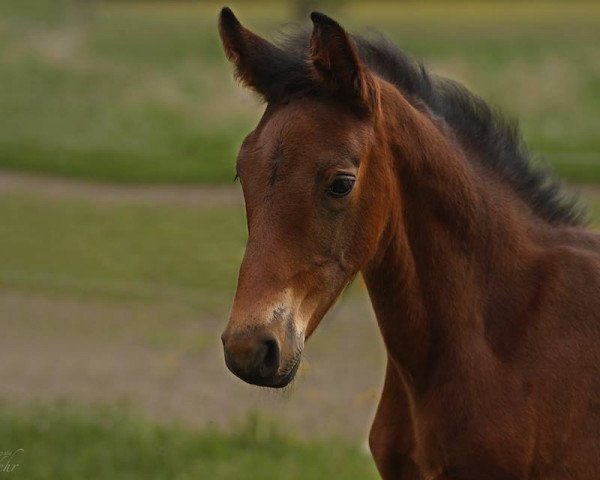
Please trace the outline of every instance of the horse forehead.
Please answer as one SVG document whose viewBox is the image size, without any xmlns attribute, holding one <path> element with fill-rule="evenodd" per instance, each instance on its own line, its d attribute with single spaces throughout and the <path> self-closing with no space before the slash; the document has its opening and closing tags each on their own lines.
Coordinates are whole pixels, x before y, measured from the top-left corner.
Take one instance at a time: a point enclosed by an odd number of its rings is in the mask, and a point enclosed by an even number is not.
<svg viewBox="0 0 600 480">
<path fill-rule="evenodd" d="M 249 179 L 248 188 L 256 190 L 260 186 L 261 190 L 272 192 L 283 180 L 300 179 L 308 180 L 315 173 L 315 169 L 343 160 L 359 158 L 367 140 L 369 130 L 363 122 L 327 103 L 307 99 L 276 106 L 269 105 L 259 126 L 249 143 L 245 146 L 243 155 L 238 158 L 238 166 L 242 166 L 242 175 Z M 309 183 L 305 182 L 308 189 Z"/>
<path fill-rule="evenodd" d="M 351 116 L 339 110 L 333 105 L 315 100 L 306 99 L 288 103 L 274 110 L 261 135 L 265 142 L 275 141 L 284 146 L 290 145 L 300 145 L 304 147 L 317 146 L 321 144 L 338 143 L 352 138 L 351 133 L 358 124 Z"/>
</svg>

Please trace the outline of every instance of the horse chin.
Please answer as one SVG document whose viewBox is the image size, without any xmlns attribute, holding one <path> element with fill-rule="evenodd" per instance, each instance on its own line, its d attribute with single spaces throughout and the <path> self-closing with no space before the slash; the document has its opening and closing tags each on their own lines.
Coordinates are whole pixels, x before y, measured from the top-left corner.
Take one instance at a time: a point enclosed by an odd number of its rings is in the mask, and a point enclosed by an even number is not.
<svg viewBox="0 0 600 480">
<path fill-rule="evenodd" d="M 264 385 L 271 388 L 279 389 L 283 388 L 289 385 L 293 381 L 295 377 L 300 364 L 301 359 L 301 355 L 299 355 L 292 367 L 288 372 L 283 374 L 276 377 L 271 385 Z"/>
<path fill-rule="evenodd" d="M 259 386 L 268 388 L 279 389 L 287 387 L 294 379 L 298 370 L 301 361 L 302 351 L 300 351 L 288 364 L 288 368 L 271 379 L 243 379 L 248 383 Z"/>
</svg>

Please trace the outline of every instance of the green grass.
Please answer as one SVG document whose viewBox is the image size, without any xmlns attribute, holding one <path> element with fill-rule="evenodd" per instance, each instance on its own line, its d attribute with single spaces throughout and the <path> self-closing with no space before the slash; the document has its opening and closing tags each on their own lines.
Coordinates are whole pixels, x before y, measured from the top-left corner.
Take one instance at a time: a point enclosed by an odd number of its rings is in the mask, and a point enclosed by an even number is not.
<svg viewBox="0 0 600 480">
<path fill-rule="evenodd" d="M 336 439 L 307 442 L 300 441 L 278 430 L 276 426 L 254 415 L 230 434 L 215 430 L 197 431 L 173 425 L 161 426 L 149 423 L 125 410 L 105 409 L 89 409 L 85 411 L 62 407 L 48 407 L 32 409 L 17 409 L 4 407 L 0 416 L 0 436 L 3 450 L 24 449 L 15 455 L 12 463 L 19 465 L 11 472 L 6 474 L 7 478 L 35 480 L 91 480 L 123 478 L 132 479 L 160 479 L 269 480 L 317 479 L 332 478 L 344 480 L 377 478 L 372 460 L 355 446 Z"/>
<path fill-rule="evenodd" d="M 235 155 L 244 134 L 254 126 L 262 110 L 258 101 L 235 85 L 221 49 L 216 30 L 216 15 L 221 3 L 155 3 L 97 2 L 97 8 L 90 12 L 65 0 L 7 0 L 0 7 L 0 168 L 34 171 L 59 175 L 129 182 L 222 182 L 231 180 Z M 346 2 L 332 13 L 353 30 L 375 25 L 391 36 L 402 48 L 429 63 L 434 70 L 457 79 L 522 121 L 525 135 L 534 150 L 545 154 L 567 178 L 589 182 L 600 180 L 600 59 L 596 50 L 600 40 L 600 4 L 589 2 L 503 2 L 452 3 L 411 2 L 403 4 Z M 247 25 L 268 37 L 291 16 L 287 3 L 241 3 L 232 6 Z"/>
<path fill-rule="evenodd" d="M 173 299 L 195 303 L 204 308 L 227 305 L 234 290 L 238 267 L 244 250 L 246 231 L 242 207 L 206 209 L 176 206 L 105 205 L 65 200 L 46 201 L 38 198 L 8 195 L 1 195 L 0 200 L 0 285 L 50 291 L 136 299 Z"/>
</svg>

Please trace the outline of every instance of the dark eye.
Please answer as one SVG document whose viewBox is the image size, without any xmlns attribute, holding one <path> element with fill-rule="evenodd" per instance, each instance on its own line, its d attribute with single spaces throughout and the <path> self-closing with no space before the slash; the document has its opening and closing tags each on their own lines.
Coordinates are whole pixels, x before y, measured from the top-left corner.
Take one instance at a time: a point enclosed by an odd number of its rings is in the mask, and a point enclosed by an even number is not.
<svg viewBox="0 0 600 480">
<path fill-rule="evenodd" d="M 348 195 L 351 191 L 354 185 L 355 181 L 355 177 L 350 175 L 340 175 L 335 177 L 333 181 L 330 185 L 327 191 L 328 195 L 335 197 L 342 197 Z"/>
</svg>

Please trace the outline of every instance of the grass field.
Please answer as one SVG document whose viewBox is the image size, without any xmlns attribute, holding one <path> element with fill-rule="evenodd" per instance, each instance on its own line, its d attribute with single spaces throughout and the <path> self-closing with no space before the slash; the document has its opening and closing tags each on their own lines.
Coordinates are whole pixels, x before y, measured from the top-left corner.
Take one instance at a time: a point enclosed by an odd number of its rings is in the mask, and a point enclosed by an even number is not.
<svg viewBox="0 0 600 480">
<path fill-rule="evenodd" d="M 364 447 L 367 431 L 380 393 L 385 358 L 372 312 L 360 280 L 338 301 L 309 343 L 293 387 L 276 394 L 244 384 L 225 370 L 219 336 L 226 321 L 247 234 L 238 186 L 195 187 L 194 183 L 231 183 L 237 146 L 262 112 L 260 102 L 235 84 L 217 38 L 216 16 L 221 3 L 45 0 L 8 0 L 0 2 L 0 371 L 0 477 L 28 479 L 216 479 L 377 479 L 373 464 Z M 407 51 L 426 61 L 435 71 L 456 78 L 521 120 L 527 141 L 569 180 L 584 183 L 600 182 L 600 5 L 596 2 L 456 2 L 345 2 L 331 13 L 354 30 L 376 25 Z M 287 2 L 233 2 L 232 6 L 244 23 L 268 37 L 291 16 Z M 593 185 L 586 190 L 593 224 L 600 227 L 600 190 Z M 5 454 L 22 448 L 13 459 L 20 466 L 7 473 Z M 11 176 L 2 170 L 28 171 L 56 176 Z M 70 182 L 59 177 L 76 177 L 107 182 Z"/>
<path fill-rule="evenodd" d="M 67 200 L 44 201 L 34 197 L 5 195 L 0 197 L 0 215 L 2 222 L 0 240 L 0 284 L 14 287 L 132 299 L 179 299 L 192 302 L 205 311 L 220 305 L 225 306 L 235 285 L 237 270 L 245 246 L 245 226 L 242 207 L 196 208 L 131 204 L 105 205 Z"/>
<path fill-rule="evenodd" d="M 329 478 L 345 480 L 377 478 L 372 460 L 355 446 L 336 439 L 325 441 L 302 442 L 282 433 L 271 423 L 254 415 L 228 435 L 214 429 L 199 433 L 179 426 L 158 426 L 148 422 L 126 410 L 102 409 L 88 409 L 84 412 L 62 406 L 23 410 L 5 409 L 0 417 L 0 435 L 3 451 L 16 452 L 10 462 L 0 460 L 0 468 L 10 468 L 15 465 L 14 470 L 5 472 L 7 478 L 34 480 L 126 479 L 168 479 L 173 480 L 196 479 L 243 480 L 307 480 Z"/>
<path fill-rule="evenodd" d="M 262 109 L 257 100 L 234 84 L 217 37 L 216 16 L 221 3 L 96 3 L 96 8 L 86 10 L 74 2 L 46 0 L 7 0 L 0 5 L 0 121 L 0 168 L 36 171 L 60 175 L 133 182 L 226 182 L 232 180 L 234 156 L 243 135 L 254 125 Z M 544 155 L 569 179 L 587 183 L 600 180 L 600 59 L 596 50 L 600 40 L 600 3 L 557 2 L 411 3 L 404 4 L 347 2 L 333 13 L 353 30 L 375 25 L 391 36 L 404 49 L 429 63 L 434 70 L 462 81 L 478 93 L 522 120 L 525 136 L 535 151 Z M 267 37 L 291 17 L 286 3 L 232 4 L 243 21 Z"/>
</svg>

